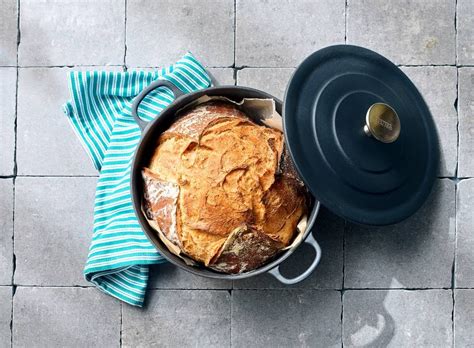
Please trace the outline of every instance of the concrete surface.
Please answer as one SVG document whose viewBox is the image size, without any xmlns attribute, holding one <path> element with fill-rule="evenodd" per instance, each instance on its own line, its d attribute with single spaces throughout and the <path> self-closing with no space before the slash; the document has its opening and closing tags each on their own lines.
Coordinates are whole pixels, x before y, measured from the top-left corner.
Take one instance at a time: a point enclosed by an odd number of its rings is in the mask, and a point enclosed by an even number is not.
<svg viewBox="0 0 474 348">
<path fill-rule="evenodd" d="M 344 313 L 343 320 L 343 341 L 345 347 L 356 347 L 365 346 L 370 344 L 375 347 L 450 347 L 453 339 L 452 324 L 452 317 L 453 299 L 451 290 L 427 290 L 423 291 L 401 290 L 380 291 L 370 290 L 348 290 L 343 296 Z"/>
<path fill-rule="evenodd" d="M 273 347 L 299 346 L 322 347 L 358 346 L 385 347 L 474 347 L 474 178 L 474 89 L 473 0 L 394 1 L 372 0 L 204 0 L 70 0 L 66 1 L 0 0 L 0 347 L 129 347 L 166 346 Z M 433 114 L 441 140 L 441 165 L 435 189 L 422 209 L 407 221 L 390 227 L 376 228 L 351 225 L 322 208 L 314 234 L 323 247 L 323 258 L 316 272 L 306 281 L 291 287 L 282 286 L 269 275 L 233 282 L 206 280 L 164 264 L 152 268 L 146 307 L 140 310 L 102 294 L 82 279 L 82 272 L 91 234 L 94 189 L 97 174 L 60 109 L 68 95 L 66 75 L 71 70 L 95 70 L 151 69 L 176 61 L 187 50 L 192 51 L 221 83 L 254 86 L 282 98 L 292 71 L 307 54 L 332 43 L 360 44 L 378 51 L 399 65 L 420 89 Z M 311 249 L 303 247 L 280 268 L 285 275 L 295 275 L 310 263 Z"/>
</svg>

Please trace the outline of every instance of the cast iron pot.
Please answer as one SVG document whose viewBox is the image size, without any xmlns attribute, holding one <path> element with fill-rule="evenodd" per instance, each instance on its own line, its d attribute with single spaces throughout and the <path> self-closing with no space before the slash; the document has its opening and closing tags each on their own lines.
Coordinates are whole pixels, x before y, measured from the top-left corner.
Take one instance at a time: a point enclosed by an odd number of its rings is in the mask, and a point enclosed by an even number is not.
<svg viewBox="0 0 474 348">
<path fill-rule="evenodd" d="M 134 209 L 140 224 L 149 240 L 166 259 L 173 264 L 187 271 L 200 276 L 211 278 L 233 280 L 246 278 L 267 272 L 284 284 L 295 284 L 307 278 L 317 266 L 321 257 L 321 249 L 311 233 L 320 207 L 319 201 L 313 199 L 312 211 L 309 216 L 306 230 L 301 241 L 296 245 L 280 254 L 270 262 L 257 269 L 240 274 L 226 274 L 217 272 L 202 266 L 197 267 L 188 265 L 180 258 L 170 252 L 158 236 L 156 231 L 149 225 L 141 210 L 143 190 L 143 180 L 141 174 L 143 167 L 147 166 L 156 147 L 156 141 L 161 133 L 167 129 L 176 118 L 177 111 L 204 95 L 213 96 L 223 96 L 235 101 L 240 101 L 244 98 L 256 98 L 275 99 L 277 112 L 282 113 L 282 102 L 269 94 L 252 88 L 232 86 L 213 87 L 191 93 L 185 94 L 169 81 L 165 80 L 157 80 L 144 89 L 135 99 L 132 108 L 132 113 L 142 132 L 142 136 L 135 153 L 131 173 L 131 190 Z M 139 118 L 138 109 L 141 101 L 152 91 L 160 87 L 166 87 L 170 89 L 176 98 L 174 102 L 161 112 L 159 116 L 149 123 Z M 290 279 L 283 276 L 279 270 L 279 265 L 290 256 L 303 241 L 315 248 L 315 256 L 310 266 L 298 276 Z"/>
</svg>

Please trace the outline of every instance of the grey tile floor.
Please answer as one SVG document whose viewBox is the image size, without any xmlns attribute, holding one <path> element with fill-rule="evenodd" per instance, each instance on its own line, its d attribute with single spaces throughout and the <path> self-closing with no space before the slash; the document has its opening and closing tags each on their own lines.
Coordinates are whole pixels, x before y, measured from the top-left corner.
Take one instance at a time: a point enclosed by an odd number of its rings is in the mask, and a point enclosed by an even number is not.
<svg viewBox="0 0 474 348">
<path fill-rule="evenodd" d="M 316 346 L 474 347 L 474 4 L 473 0 L 271 0 L 63 0 L 0 0 L 0 347 L 177 346 L 255 347 Z M 154 266 L 145 309 L 132 308 L 100 293 L 83 280 L 82 271 L 91 234 L 93 198 L 97 174 L 60 110 L 67 97 L 66 72 L 72 69 L 147 69 L 172 63 L 190 49 L 223 84 L 251 85 L 281 97 L 292 71 L 307 54 L 332 43 L 358 44 L 374 49 L 398 64 L 423 93 L 437 124 L 442 151 L 439 175 L 434 191 L 422 209 L 411 218 L 395 226 L 374 228 L 351 225 L 323 209 L 314 232 L 325 252 L 320 266 L 308 280 L 286 288 L 267 275 L 238 282 L 212 281 L 193 276 L 168 265 Z M 302 248 L 281 267 L 287 275 L 295 274 L 309 263 L 308 249 Z"/>
</svg>

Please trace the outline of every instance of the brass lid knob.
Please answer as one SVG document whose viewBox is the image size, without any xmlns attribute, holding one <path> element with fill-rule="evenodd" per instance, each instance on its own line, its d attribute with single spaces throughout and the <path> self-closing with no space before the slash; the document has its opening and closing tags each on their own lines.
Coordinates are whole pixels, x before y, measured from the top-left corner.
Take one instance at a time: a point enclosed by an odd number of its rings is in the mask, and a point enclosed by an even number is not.
<svg viewBox="0 0 474 348">
<path fill-rule="evenodd" d="M 364 127 L 364 132 L 368 135 L 384 143 L 391 143 L 397 140 L 400 134 L 401 127 L 399 117 L 393 108 L 384 103 L 374 103 L 368 110 L 366 116 L 366 124 Z"/>
</svg>

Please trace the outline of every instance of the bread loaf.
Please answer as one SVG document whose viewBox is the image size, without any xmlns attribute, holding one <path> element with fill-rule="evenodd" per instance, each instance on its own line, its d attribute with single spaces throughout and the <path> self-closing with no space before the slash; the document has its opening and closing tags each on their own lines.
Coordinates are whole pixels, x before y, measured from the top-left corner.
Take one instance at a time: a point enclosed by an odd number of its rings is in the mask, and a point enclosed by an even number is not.
<svg viewBox="0 0 474 348">
<path fill-rule="evenodd" d="M 147 169 L 143 169 L 144 185 L 144 209 L 148 218 L 172 251 L 179 251 L 210 268 L 227 273 L 239 273 L 258 268 L 291 243 L 295 235 L 297 223 L 307 211 L 307 199 L 305 189 L 293 168 L 290 158 L 285 150 L 283 135 L 280 131 L 255 123 L 231 103 L 211 101 L 184 112 L 159 138 L 157 147 Z"/>
</svg>

